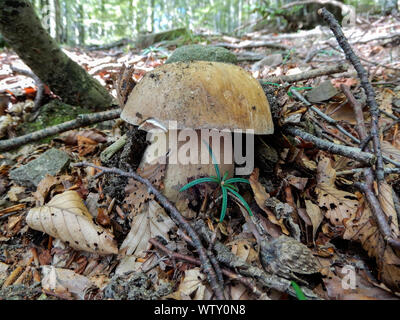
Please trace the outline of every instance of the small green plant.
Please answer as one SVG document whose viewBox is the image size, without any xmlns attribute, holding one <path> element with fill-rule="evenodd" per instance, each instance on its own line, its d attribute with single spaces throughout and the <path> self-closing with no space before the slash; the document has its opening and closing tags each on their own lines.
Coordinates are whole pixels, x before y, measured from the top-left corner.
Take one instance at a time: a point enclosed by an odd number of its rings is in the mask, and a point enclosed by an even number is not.
<svg viewBox="0 0 400 320">
<path fill-rule="evenodd" d="M 297 298 L 299 299 L 297 300 L 307 300 L 307 299 L 304 294 L 302 290 L 298 284 L 296 282 L 292 281 L 291 280 L 291 284 L 294 289 L 296 293 Z"/>
<path fill-rule="evenodd" d="M 162 47 L 158 47 L 150 46 L 149 47 L 144 49 L 141 53 L 144 56 L 146 56 L 151 53 L 153 54 L 160 53 L 165 54 L 166 49 Z"/>
<path fill-rule="evenodd" d="M 212 182 L 217 183 L 221 189 L 222 193 L 222 205 L 221 209 L 220 222 L 222 222 L 225 216 L 227 208 L 228 194 L 232 195 L 238 199 L 243 205 L 251 216 L 253 215 L 250 208 L 248 204 L 244 199 L 238 192 L 238 188 L 233 183 L 249 183 L 248 179 L 240 178 L 234 178 L 226 179 L 229 173 L 230 172 L 226 172 L 222 178 L 220 171 L 218 164 L 217 164 L 213 153 L 211 148 L 208 144 L 204 142 L 207 146 L 210 154 L 212 158 L 213 164 L 216 172 L 216 176 L 205 177 L 194 180 L 182 187 L 179 191 L 181 192 L 186 190 L 196 185 L 201 183 Z"/>
</svg>

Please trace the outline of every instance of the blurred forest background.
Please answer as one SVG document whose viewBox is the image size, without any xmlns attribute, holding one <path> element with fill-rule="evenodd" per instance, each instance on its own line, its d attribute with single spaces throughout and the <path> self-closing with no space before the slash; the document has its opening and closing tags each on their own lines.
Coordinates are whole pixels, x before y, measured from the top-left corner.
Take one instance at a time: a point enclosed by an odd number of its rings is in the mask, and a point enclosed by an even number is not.
<svg viewBox="0 0 400 320">
<path fill-rule="evenodd" d="M 185 27 L 193 31 L 209 31 L 217 33 L 226 33 L 239 35 L 267 27 L 276 32 L 294 31 L 298 28 L 311 28 L 319 23 L 316 11 L 324 1 L 312 1 L 307 5 L 295 5 L 299 1 L 286 0 L 132 0 L 32 0 L 37 12 L 46 28 L 59 43 L 76 46 L 103 44 L 125 38 L 134 38 L 138 33 L 157 32 L 174 28 Z M 348 1 L 335 1 L 338 5 L 333 6 L 328 4 L 329 9 L 340 16 L 340 3 L 353 6 L 358 15 L 385 14 L 396 14 L 399 9 L 397 0 L 352 0 Z"/>
</svg>

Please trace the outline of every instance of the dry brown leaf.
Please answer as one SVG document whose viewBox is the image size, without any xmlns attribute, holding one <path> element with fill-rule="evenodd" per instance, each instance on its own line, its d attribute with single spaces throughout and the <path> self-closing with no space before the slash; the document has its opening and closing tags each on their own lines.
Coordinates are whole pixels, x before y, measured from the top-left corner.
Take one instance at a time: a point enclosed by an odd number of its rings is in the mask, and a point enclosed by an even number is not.
<svg viewBox="0 0 400 320">
<path fill-rule="evenodd" d="M 58 178 L 48 174 L 46 174 L 45 178 L 42 179 L 39 183 L 36 191 L 32 193 L 32 194 L 39 203 L 39 205 L 43 205 L 48 194 L 53 186 L 54 186 L 59 183 L 59 179 Z"/>
<path fill-rule="evenodd" d="M 181 299 L 187 299 L 191 297 L 191 300 L 203 300 L 205 295 L 206 287 L 204 283 L 206 279 L 205 275 L 200 272 L 200 268 L 193 268 L 195 269 L 186 270 L 183 281 L 181 282 L 177 291 L 181 297 Z"/>
<path fill-rule="evenodd" d="M 383 155 L 384 155 L 396 161 L 400 161 L 400 149 L 397 148 L 387 141 L 382 141 L 381 144 L 382 151 Z"/>
<path fill-rule="evenodd" d="M 323 210 L 325 215 L 333 225 L 341 225 L 355 214 L 359 205 L 357 197 L 351 193 L 337 189 L 335 185 L 336 172 L 331 165 L 330 159 L 326 157 L 322 157 L 318 163 L 317 172 L 317 184 L 315 191 L 318 196 L 318 204 Z"/>
<path fill-rule="evenodd" d="M 378 270 L 378 278 L 385 283 L 388 287 L 397 292 L 400 292 L 400 259 L 389 245 L 387 247 L 369 207 L 363 204 L 357 212 L 357 216 L 346 224 L 346 230 L 343 236 L 344 239 L 356 241 L 360 242 L 362 246 L 367 252 L 370 257 L 374 257 L 376 259 Z"/>
<path fill-rule="evenodd" d="M 291 175 L 286 178 L 286 179 L 288 183 L 296 188 L 301 191 L 303 191 L 306 186 L 307 182 L 308 182 L 308 178 L 294 176 L 292 175 Z"/>
<path fill-rule="evenodd" d="M 146 253 L 144 252 L 150 248 L 149 240 L 157 236 L 161 236 L 168 241 L 169 239 L 168 232 L 175 224 L 165 212 L 164 210 L 156 201 L 152 200 L 143 206 L 141 212 L 134 217 L 131 224 L 131 229 L 129 233 L 121 246 L 121 251 L 125 249 L 127 255 L 134 255 L 138 257 L 144 257 Z"/>
<path fill-rule="evenodd" d="M 130 217 L 134 217 L 135 215 L 139 213 L 144 203 L 151 199 L 154 199 L 154 195 L 150 194 L 149 193 L 146 186 L 135 180 L 129 179 L 127 186 L 125 188 L 125 193 L 127 196 L 124 202 L 132 207 Z M 164 177 L 166 166 L 165 161 L 160 161 L 156 160 L 155 163 L 147 165 L 145 167 L 137 169 L 137 174 L 144 178 L 148 179 L 157 189 L 162 189 L 162 182 Z"/>
<path fill-rule="evenodd" d="M 313 240 L 314 240 L 316 232 L 318 228 L 323 220 L 323 215 L 321 212 L 320 208 L 309 200 L 305 200 L 306 208 L 307 215 L 308 215 L 311 221 L 313 228 Z"/>
<path fill-rule="evenodd" d="M 388 221 L 390 221 L 390 227 L 392 235 L 395 239 L 399 237 L 399 230 L 398 219 L 393 199 L 393 193 L 392 195 L 393 189 L 388 183 L 384 182 L 380 184 L 379 189 L 378 199 L 384 212 L 386 216 Z"/>
<path fill-rule="evenodd" d="M 76 250 L 80 250 L 102 254 L 118 254 L 118 249 L 112 234 L 103 228 L 95 224 L 92 220 L 91 216 L 79 195 L 76 191 L 67 191 L 52 198 L 52 200 L 44 206 L 31 209 L 26 218 L 27 224 L 33 229 L 41 231 L 61 240 Z"/>
<path fill-rule="evenodd" d="M 289 232 L 283 222 L 283 218 L 282 218 L 278 220 L 275 216 L 270 210 L 266 208 L 265 203 L 266 200 L 270 198 L 269 194 L 267 193 L 265 189 L 258 180 L 259 175 L 259 171 L 256 167 L 250 176 L 249 181 L 254 194 L 257 205 L 267 214 L 269 220 L 274 224 L 280 226 L 281 229 L 284 234 L 289 235 Z"/>
<path fill-rule="evenodd" d="M 53 291 L 58 294 L 69 293 L 73 294 L 77 299 L 84 299 L 87 291 L 90 288 L 94 285 L 87 277 L 80 275 L 69 269 L 56 268 L 53 266 L 43 266 L 42 271 L 43 277 L 41 282 L 42 284 L 42 288 L 49 291 Z"/>
<path fill-rule="evenodd" d="M 78 143 L 78 136 L 88 138 L 93 141 L 99 143 L 103 143 L 107 142 L 107 139 L 104 134 L 100 131 L 95 130 L 91 130 L 69 131 L 62 134 L 60 136 L 58 139 L 69 145 L 77 145 Z"/>
<path fill-rule="evenodd" d="M 245 261 L 251 263 L 257 260 L 258 259 L 258 255 L 256 251 L 252 248 L 252 246 L 250 242 L 246 240 L 236 240 L 228 244 L 232 246 L 231 250 L 232 252 L 233 253 L 240 258 Z"/>
</svg>

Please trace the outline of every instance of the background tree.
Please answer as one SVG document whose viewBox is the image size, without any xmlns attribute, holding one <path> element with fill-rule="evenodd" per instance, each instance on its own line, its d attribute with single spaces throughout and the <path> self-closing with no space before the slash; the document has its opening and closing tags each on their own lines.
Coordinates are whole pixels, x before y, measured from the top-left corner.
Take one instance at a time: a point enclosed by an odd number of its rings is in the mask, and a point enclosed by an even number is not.
<svg viewBox="0 0 400 320">
<path fill-rule="evenodd" d="M 30 2 L 26 0 L 0 0 L 0 33 L 3 35 L 7 42 L 21 58 L 43 82 L 49 86 L 53 92 L 62 97 L 65 102 L 71 104 L 90 108 L 94 110 L 99 110 L 107 108 L 111 104 L 112 98 L 106 90 L 100 83 L 87 74 L 86 71 L 70 59 L 66 55 L 49 35 L 43 27 Z"/>
</svg>

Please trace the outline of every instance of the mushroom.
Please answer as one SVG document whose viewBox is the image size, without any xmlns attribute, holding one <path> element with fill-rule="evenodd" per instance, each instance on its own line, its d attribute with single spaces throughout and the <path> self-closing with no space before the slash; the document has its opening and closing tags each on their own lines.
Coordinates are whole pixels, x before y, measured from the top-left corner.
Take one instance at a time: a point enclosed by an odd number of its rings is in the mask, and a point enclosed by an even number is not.
<svg viewBox="0 0 400 320">
<path fill-rule="evenodd" d="M 251 129 L 254 134 L 272 134 L 274 129 L 269 104 L 259 82 L 243 69 L 235 65 L 217 62 L 193 61 L 191 62 L 180 62 L 163 65 L 146 74 L 129 95 L 122 112 L 121 117 L 125 121 L 149 132 L 152 143 L 146 150 L 140 165 L 142 167 L 165 155 L 168 150 L 168 163 L 164 180 L 164 195 L 173 201 L 177 200 L 180 188 L 193 179 L 203 176 L 215 175 L 214 166 L 204 141 L 211 147 L 222 174 L 228 171 L 228 177 L 234 176 L 234 166 L 232 136 L 231 131 Z M 209 136 L 205 136 L 203 129 L 211 130 Z M 171 145 L 176 147 L 166 148 Z"/>
</svg>

